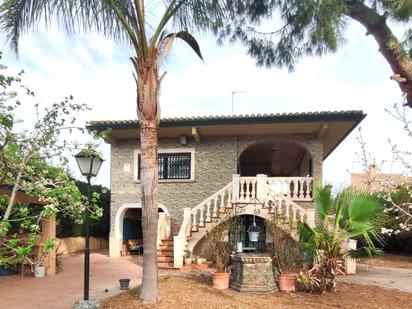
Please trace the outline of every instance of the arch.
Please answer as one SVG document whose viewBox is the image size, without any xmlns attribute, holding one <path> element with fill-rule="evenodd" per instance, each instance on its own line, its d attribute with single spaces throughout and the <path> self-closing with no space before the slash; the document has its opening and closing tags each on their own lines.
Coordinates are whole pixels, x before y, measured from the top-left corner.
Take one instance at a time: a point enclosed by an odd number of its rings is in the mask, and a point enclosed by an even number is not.
<svg viewBox="0 0 412 309">
<path fill-rule="evenodd" d="M 124 216 L 127 210 L 133 208 L 142 208 L 141 204 L 139 203 L 124 203 L 126 204 L 121 205 L 117 211 L 115 217 L 115 231 L 114 235 L 116 239 L 123 239 L 123 222 Z M 159 203 L 158 208 L 168 215 L 170 213 L 169 212 L 165 205 Z"/>
<path fill-rule="evenodd" d="M 276 139 L 267 141 L 257 142 L 247 146 L 240 154 L 238 160 L 238 171 L 241 176 L 255 176 L 258 174 L 265 174 L 271 177 L 309 176 L 313 176 L 313 157 L 307 146 L 296 140 Z"/>
</svg>

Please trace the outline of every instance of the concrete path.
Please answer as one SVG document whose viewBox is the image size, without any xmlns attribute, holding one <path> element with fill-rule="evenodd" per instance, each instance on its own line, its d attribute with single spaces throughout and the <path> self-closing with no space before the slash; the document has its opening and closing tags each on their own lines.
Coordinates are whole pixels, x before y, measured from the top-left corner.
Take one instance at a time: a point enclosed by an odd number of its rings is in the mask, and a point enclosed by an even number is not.
<svg viewBox="0 0 412 309">
<path fill-rule="evenodd" d="M 75 255 L 62 258 L 63 266 L 63 271 L 53 276 L 42 278 L 11 276 L 4 276 L 0 277 L 0 309 L 21 309 L 25 308 L 36 309 L 70 309 L 76 300 L 83 299 L 83 255 Z M 90 267 L 90 298 L 101 299 L 120 293 L 119 284 L 119 279 L 124 278 L 131 278 L 130 287 L 140 286 L 142 273 L 141 260 L 141 256 L 128 256 L 116 259 L 109 259 L 106 254 L 98 253 L 92 253 Z"/>
<path fill-rule="evenodd" d="M 412 269 L 400 268 L 394 268 L 373 266 L 362 264 L 357 264 L 357 274 L 355 275 L 338 276 L 338 282 L 343 282 L 359 284 L 379 286 L 381 287 L 403 291 L 412 293 Z"/>
</svg>

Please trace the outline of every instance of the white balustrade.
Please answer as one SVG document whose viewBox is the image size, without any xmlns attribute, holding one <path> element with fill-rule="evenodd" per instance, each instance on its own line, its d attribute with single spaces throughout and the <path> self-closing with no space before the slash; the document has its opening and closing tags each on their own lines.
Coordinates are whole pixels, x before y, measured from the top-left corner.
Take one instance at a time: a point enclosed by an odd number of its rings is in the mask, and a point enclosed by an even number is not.
<svg viewBox="0 0 412 309">
<path fill-rule="evenodd" d="M 312 195 L 313 189 L 313 177 L 267 177 L 267 183 L 275 192 L 280 193 L 287 197 L 292 199 L 294 201 L 313 201 Z"/>
<path fill-rule="evenodd" d="M 204 205 L 203 205 L 199 208 L 200 210 L 199 226 L 199 227 L 203 227 L 205 226 L 204 219 L 204 214 L 203 216 L 204 210 Z"/>
<path fill-rule="evenodd" d="M 199 227 L 206 227 L 206 223 L 211 223 L 213 218 L 218 218 L 225 215 L 227 209 L 233 209 L 233 203 L 248 203 L 255 199 L 263 203 L 262 207 L 269 207 L 268 213 L 273 213 L 277 212 L 286 216 L 294 221 L 298 220 L 307 222 L 309 226 L 315 226 L 315 213 L 314 209 L 306 209 L 296 203 L 296 201 L 313 201 L 312 195 L 313 189 L 313 177 L 267 177 L 266 175 L 260 174 L 255 177 L 241 177 L 236 173 L 229 184 L 210 196 L 193 208 L 185 208 L 183 222 L 179 232 L 178 236 L 174 237 L 175 245 L 174 249 L 175 263 L 175 267 L 181 267 L 183 257 L 186 249 L 191 232 L 198 231 Z"/>
<path fill-rule="evenodd" d="M 286 218 L 290 218 L 294 221 L 298 220 L 299 221 L 305 222 L 311 227 L 315 227 L 315 211 L 313 208 L 309 208 L 305 209 L 294 201 L 283 194 L 276 191 L 270 186 L 266 184 L 267 195 L 267 199 L 274 200 L 274 207 L 278 212 L 280 214 L 284 214 Z M 283 204 L 284 206 L 284 212 L 283 209 Z"/>
<path fill-rule="evenodd" d="M 213 218 L 219 218 L 220 214 L 223 213 L 220 209 L 224 209 L 227 205 L 224 204 L 225 198 L 230 202 L 230 192 L 232 188 L 232 183 L 230 183 L 203 201 L 195 207 L 191 209 L 192 220 L 191 227 L 191 231 L 197 231 L 199 227 L 204 227 L 207 222 L 211 222 Z"/>
</svg>

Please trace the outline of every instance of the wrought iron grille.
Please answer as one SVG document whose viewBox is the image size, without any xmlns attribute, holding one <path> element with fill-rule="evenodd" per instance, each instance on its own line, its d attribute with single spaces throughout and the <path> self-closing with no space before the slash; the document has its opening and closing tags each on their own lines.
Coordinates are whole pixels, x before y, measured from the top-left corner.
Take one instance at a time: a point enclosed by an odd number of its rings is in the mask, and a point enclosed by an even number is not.
<svg viewBox="0 0 412 309">
<path fill-rule="evenodd" d="M 191 153 L 159 153 L 158 156 L 158 175 L 159 179 L 191 179 Z M 141 156 L 139 153 L 138 158 L 138 179 L 140 179 Z"/>
</svg>

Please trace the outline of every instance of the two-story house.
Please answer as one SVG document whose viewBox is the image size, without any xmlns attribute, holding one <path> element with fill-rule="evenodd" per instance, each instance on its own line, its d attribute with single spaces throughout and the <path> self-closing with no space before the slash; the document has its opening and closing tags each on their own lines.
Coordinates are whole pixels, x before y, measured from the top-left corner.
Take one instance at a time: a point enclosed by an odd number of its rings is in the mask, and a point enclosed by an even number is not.
<svg viewBox="0 0 412 309">
<path fill-rule="evenodd" d="M 218 217 L 224 216 L 227 209 L 239 208 L 244 219 L 245 230 L 255 215 L 259 224 L 277 207 L 293 219 L 306 221 L 310 224 L 315 224 L 312 193 L 314 183 L 322 181 L 322 163 L 345 138 L 366 116 L 360 111 L 343 111 L 339 112 L 323 112 L 238 116 L 170 118 L 161 120 L 158 133 L 159 191 L 159 240 L 166 239 L 175 245 L 170 254 L 163 257 L 159 266 L 181 267 L 184 253 L 187 246 L 197 252 L 204 252 L 206 231 L 211 228 Z M 141 238 L 141 194 L 139 180 L 140 153 L 138 120 L 113 121 L 89 121 L 88 129 L 100 131 L 110 129 L 107 140 L 111 145 L 111 212 L 110 257 L 120 257 L 126 238 Z M 264 246 L 265 237 L 263 232 L 255 246 L 258 251 Z M 243 242 L 248 246 L 247 233 L 243 233 Z"/>
</svg>

